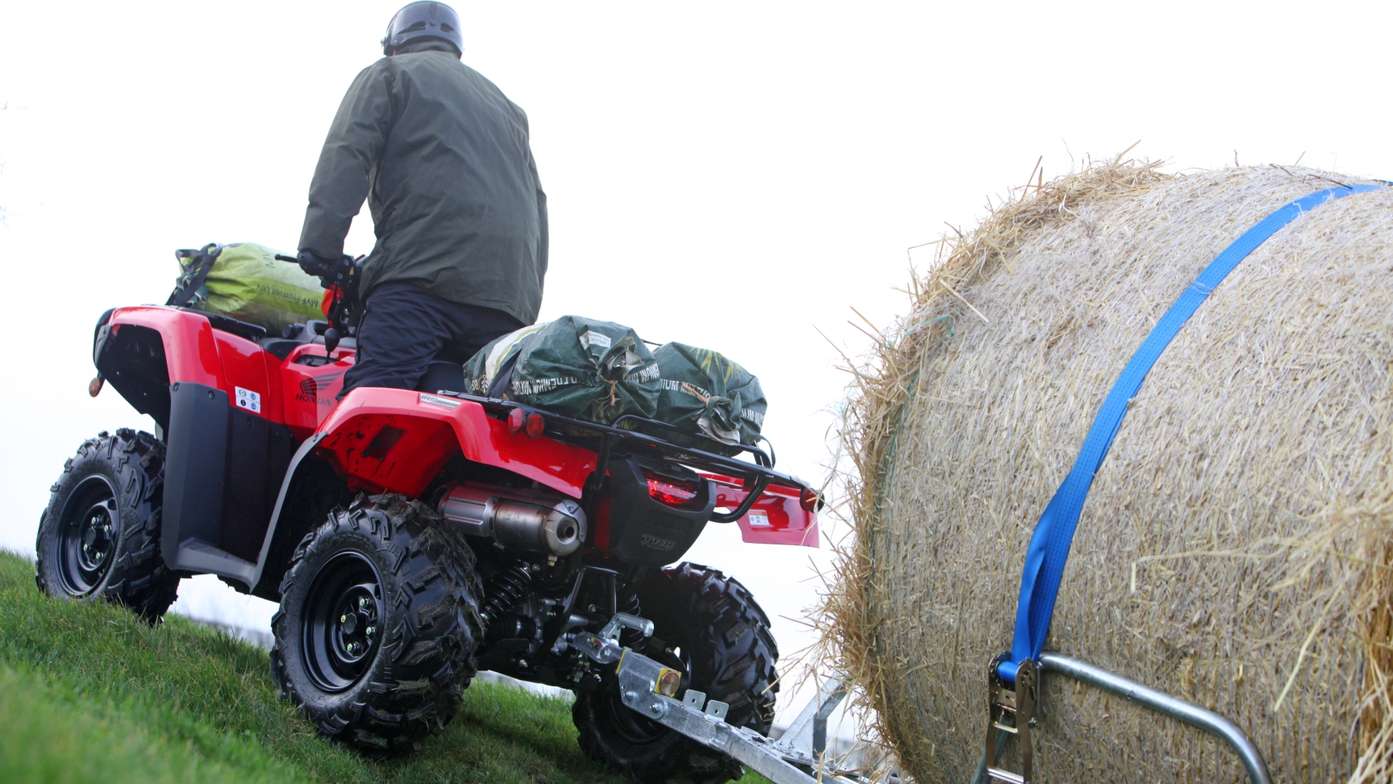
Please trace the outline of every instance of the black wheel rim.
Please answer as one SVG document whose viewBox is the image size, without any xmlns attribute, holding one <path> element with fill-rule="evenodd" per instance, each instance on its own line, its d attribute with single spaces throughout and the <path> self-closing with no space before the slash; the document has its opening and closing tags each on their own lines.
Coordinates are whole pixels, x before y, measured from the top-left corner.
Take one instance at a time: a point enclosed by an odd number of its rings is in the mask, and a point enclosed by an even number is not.
<svg viewBox="0 0 1393 784">
<path fill-rule="evenodd" d="M 655 742 L 672 733 L 668 727 L 646 718 L 624 704 L 618 689 L 612 682 L 607 691 L 608 696 L 603 703 L 610 716 L 610 725 L 627 742 L 640 745 Z M 691 670 L 690 657 L 686 650 L 657 638 L 650 638 L 643 652 L 648 656 L 673 669 L 682 673 L 678 695 L 690 686 Z"/>
<path fill-rule="evenodd" d="M 376 657 L 383 632 L 382 582 L 376 567 L 365 555 L 352 551 L 345 551 L 332 556 L 315 576 L 305 600 L 302 647 L 302 656 L 306 671 L 316 686 L 326 692 L 339 693 L 350 689 L 366 675 Z"/>
<path fill-rule="evenodd" d="M 58 570 L 63 589 L 72 596 L 85 596 L 94 592 L 103 582 L 112 568 L 121 534 L 121 522 L 117 507 L 115 488 L 105 476 L 93 475 L 82 480 L 69 495 L 60 512 L 60 534 L 58 538 Z"/>
</svg>

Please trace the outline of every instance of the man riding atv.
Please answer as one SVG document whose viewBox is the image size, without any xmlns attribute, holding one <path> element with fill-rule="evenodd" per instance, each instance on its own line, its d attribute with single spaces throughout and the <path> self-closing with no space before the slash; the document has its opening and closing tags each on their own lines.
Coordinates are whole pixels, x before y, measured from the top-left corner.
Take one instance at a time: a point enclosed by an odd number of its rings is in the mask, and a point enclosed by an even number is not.
<svg viewBox="0 0 1393 784">
<path fill-rule="evenodd" d="M 244 243 L 179 252 L 184 274 L 166 306 L 116 306 L 99 316 L 93 336 L 94 396 L 107 384 L 154 424 L 152 434 L 124 428 L 88 439 L 64 465 L 39 524 L 35 583 L 50 596 L 116 602 L 154 623 L 169 609 L 183 577 L 212 574 L 236 590 L 278 603 L 270 668 L 279 689 L 325 735 L 376 754 L 407 751 L 451 720 L 474 673 L 486 670 L 574 691 L 573 718 L 582 750 L 596 761 L 645 781 L 723 782 L 766 757 L 778 686 L 778 653 L 768 617 L 736 578 L 681 560 L 708 524 L 735 524 L 744 542 L 817 547 L 819 495 L 809 484 L 775 470 L 772 449 L 759 434 L 766 403 L 752 375 L 715 353 L 673 343 L 651 352 L 631 329 L 569 316 L 538 329 L 532 348 L 517 350 L 489 385 L 469 384 L 462 360 L 492 337 L 536 319 L 546 261 L 545 199 L 536 181 L 523 114 L 459 60 L 458 25 L 448 7 L 415 2 L 395 16 L 384 44 L 388 56 L 362 73 L 344 101 L 319 162 L 298 257 Z M 297 261 L 329 288 L 321 319 L 295 295 L 269 320 L 218 303 L 219 268 L 286 271 Z M 379 242 L 364 266 L 343 262 L 343 236 L 369 190 Z M 368 300 L 358 330 L 347 315 L 355 289 Z M 275 288 L 237 279 L 237 293 L 256 298 Z M 559 390 L 569 409 L 544 396 Z"/>
<path fill-rule="evenodd" d="M 527 117 L 495 85 L 460 61 L 463 45 L 457 14 L 445 3 L 412 2 L 393 15 L 382 43 L 385 56 L 361 72 L 350 87 L 331 126 L 313 178 L 297 257 L 307 273 L 327 275 L 341 262 L 345 237 L 365 198 L 369 199 L 377 241 L 361 272 L 358 295 L 366 303 L 357 332 L 357 364 L 348 372 L 343 392 L 361 386 L 415 388 L 432 361 L 447 359 L 462 363 L 493 338 L 535 322 L 540 307 L 548 250 L 546 201 L 530 149 Z"/>
</svg>

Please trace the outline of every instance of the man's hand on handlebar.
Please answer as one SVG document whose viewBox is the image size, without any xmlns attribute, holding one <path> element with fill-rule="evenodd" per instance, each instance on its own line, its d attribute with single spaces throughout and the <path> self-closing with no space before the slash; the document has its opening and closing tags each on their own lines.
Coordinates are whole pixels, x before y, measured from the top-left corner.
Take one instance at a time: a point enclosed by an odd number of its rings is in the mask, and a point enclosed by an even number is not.
<svg viewBox="0 0 1393 784">
<path fill-rule="evenodd" d="M 331 277 L 337 272 L 340 263 L 320 256 L 311 249 L 301 249 L 296 257 L 296 261 L 307 274 L 317 277 Z"/>
<path fill-rule="evenodd" d="M 305 273 L 318 278 L 326 289 L 336 286 L 352 289 L 358 261 L 349 256 L 342 256 L 336 260 L 330 260 L 309 249 L 302 249 L 296 256 L 276 255 L 277 260 L 298 264 Z"/>
<path fill-rule="evenodd" d="M 345 255 L 336 260 L 329 260 L 309 249 L 302 249 L 296 256 L 276 255 L 277 260 L 298 264 L 305 273 L 319 278 L 321 285 L 327 290 L 323 306 L 329 326 L 325 333 L 326 352 L 332 353 L 343 333 L 351 334 L 352 325 L 356 322 L 357 300 L 357 274 L 360 261 Z"/>
</svg>

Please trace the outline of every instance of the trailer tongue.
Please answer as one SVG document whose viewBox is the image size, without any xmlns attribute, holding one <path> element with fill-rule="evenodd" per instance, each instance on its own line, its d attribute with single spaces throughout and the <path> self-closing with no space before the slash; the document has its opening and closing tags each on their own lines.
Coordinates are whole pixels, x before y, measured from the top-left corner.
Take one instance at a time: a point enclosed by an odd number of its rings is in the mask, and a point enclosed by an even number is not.
<svg viewBox="0 0 1393 784">
<path fill-rule="evenodd" d="M 628 629 L 649 637 L 653 632 L 653 624 L 645 618 L 619 612 L 596 634 L 582 631 L 570 634 L 558 641 L 556 654 L 570 649 L 601 665 L 614 665 L 621 699 L 628 708 L 696 742 L 727 755 L 778 784 L 867 784 L 871 780 L 859 774 L 841 771 L 823 760 L 817 740 L 811 754 L 747 728 L 734 726 L 724 720 L 729 705 L 719 700 L 708 700 L 704 692 L 688 688 L 678 700 L 682 673 L 619 643 L 621 632 Z M 795 724 L 811 721 L 822 723 L 846 693 L 839 682 L 822 689 Z"/>
</svg>

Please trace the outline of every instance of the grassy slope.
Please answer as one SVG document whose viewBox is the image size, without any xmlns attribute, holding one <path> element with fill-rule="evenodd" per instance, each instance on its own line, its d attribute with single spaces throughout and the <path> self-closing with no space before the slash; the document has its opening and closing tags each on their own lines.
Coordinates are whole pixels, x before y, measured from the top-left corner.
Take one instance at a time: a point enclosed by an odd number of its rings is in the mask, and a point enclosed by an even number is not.
<svg viewBox="0 0 1393 784">
<path fill-rule="evenodd" d="M 174 616 L 158 629 L 145 626 L 117 607 L 50 600 L 37 593 L 29 560 L 0 553 L 0 781 L 203 782 L 522 782 L 597 782 L 613 780 L 579 752 L 566 703 L 501 686 L 478 683 L 470 687 L 459 715 L 444 733 L 431 739 L 420 752 L 397 761 L 370 761 L 320 737 L 274 691 L 265 652 Z M 743 781 L 764 781 L 750 773 Z"/>
</svg>

